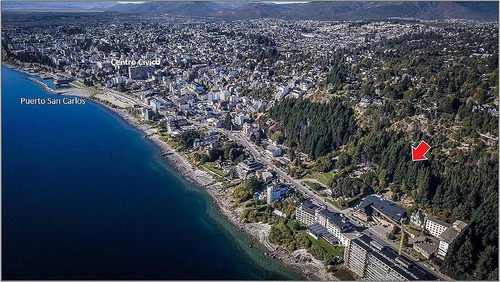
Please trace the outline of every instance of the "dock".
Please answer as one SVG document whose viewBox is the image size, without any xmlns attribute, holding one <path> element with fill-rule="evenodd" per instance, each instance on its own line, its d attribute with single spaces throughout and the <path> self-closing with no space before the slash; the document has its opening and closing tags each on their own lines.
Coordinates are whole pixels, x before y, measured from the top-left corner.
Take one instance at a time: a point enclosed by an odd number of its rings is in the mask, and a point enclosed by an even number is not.
<svg viewBox="0 0 500 282">
<path fill-rule="evenodd" d="M 49 92 L 50 93 L 59 95 L 64 93 L 64 91 L 61 91 L 55 90 L 51 88 L 44 83 L 36 79 L 29 77 L 28 76 L 27 80 L 34 82 L 39 85 L 43 87 L 45 91 Z"/>
<path fill-rule="evenodd" d="M 174 154 L 173 152 L 167 152 L 165 153 L 164 153 L 160 156 L 164 157 Z"/>
</svg>

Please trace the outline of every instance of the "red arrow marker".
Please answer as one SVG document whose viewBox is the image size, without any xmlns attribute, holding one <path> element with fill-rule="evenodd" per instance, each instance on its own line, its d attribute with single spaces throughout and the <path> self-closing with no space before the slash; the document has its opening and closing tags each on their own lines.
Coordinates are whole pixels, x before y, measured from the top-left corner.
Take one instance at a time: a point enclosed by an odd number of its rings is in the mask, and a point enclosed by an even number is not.
<svg viewBox="0 0 500 282">
<path fill-rule="evenodd" d="M 415 161 L 427 160 L 427 158 L 425 155 L 431 147 L 424 141 L 421 141 L 419 145 L 415 149 L 412 145 L 412 160 Z"/>
</svg>

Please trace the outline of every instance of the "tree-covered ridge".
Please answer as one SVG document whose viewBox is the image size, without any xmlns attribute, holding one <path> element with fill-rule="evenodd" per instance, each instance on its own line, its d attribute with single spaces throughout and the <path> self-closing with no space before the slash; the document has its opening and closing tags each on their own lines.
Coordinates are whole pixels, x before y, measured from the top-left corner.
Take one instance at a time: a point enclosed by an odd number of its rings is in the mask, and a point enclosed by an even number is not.
<svg viewBox="0 0 500 282">
<path fill-rule="evenodd" d="M 498 27 L 474 27 L 468 28 L 444 27 L 441 31 L 407 35 L 372 46 L 361 47 L 350 52 L 343 50 L 340 57 L 351 57 L 349 61 L 339 60 L 347 66 L 347 71 L 328 60 L 322 63 L 329 65 L 332 71 L 321 90 L 328 93 L 331 103 L 338 105 L 331 112 L 320 110 L 325 104 L 306 101 L 319 99 L 306 96 L 305 101 L 283 101 L 272 109 L 271 116 L 285 130 L 274 135 L 290 148 L 290 158 L 295 160 L 296 148 L 305 153 L 325 172 L 323 159 L 335 159 L 329 170 L 336 168 L 331 184 L 333 197 L 352 197 L 361 193 L 390 191 L 394 200 L 412 200 L 419 209 L 448 222 L 459 219 L 469 223 L 450 247 L 442 267 L 443 272 L 456 279 L 498 279 L 498 56 Z M 411 161 L 411 145 L 416 146 L 423 139 L 432 146 L 426 162 Z M 366 96 L 383 101 L 377 105 L 359 106 Z M 320 139 L 326 136 L 332 136 L 324 151 Z M 311 120 L 326 116 L 331 118 L 313 124 Z M 331 127 L 346 134 L 333 136 Z M 350 79 L 338 78 L 338 73 L 349 74 Z"/>
<path fill-rule="evenodd" d="M 448 254 L 442 266 L 442 271 L 459 280 L 489 280 L 498 281 L 498 194 L 492 193 L 479 207 L 473 214 L 467 228 L 461 232 L 449 247 Z"/>
<path fill-rule="evenodd" d="M 277 139 L 283 139 L 286 146 L 293 148 L 297 148 L 301 151 L 308 154 L 313 160 L 328 153 L 339 149 L 342 145 L 347 143 L 349 136 L 356 130 L 356 124 L 352 109 L 340 99 L 334 99 L 327 103 L 314 103 L 307 100 L 296 100 L 288 99 L 274 107 L 271 111 L 271 117 L 283 124 L 279 128 Z"/>
</svg>

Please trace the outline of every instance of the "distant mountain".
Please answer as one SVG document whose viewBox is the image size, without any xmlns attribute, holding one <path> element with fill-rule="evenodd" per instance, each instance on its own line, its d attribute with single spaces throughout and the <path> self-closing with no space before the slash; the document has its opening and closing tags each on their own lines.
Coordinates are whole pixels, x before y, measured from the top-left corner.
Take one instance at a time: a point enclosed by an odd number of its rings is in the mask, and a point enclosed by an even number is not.
<svg viewBox="0 0 500 282">
<path fill-rule="evenodd" d="M 37 12 L 101 12 L 105 11 L 109 8 L 117 4 L 113 2 L 1 2 L 2 12 L 10 11 Z"/>
<path fill-rule="evenodd" d="M 299 20 L 311 19 L 316 20 L 365 20 L 384 19 L 390 17 L 409 17 L 421 19 L 470 19 L 482 21 L 498 21 L 498 2 L 413 2 L 360 2 L 356 1 L 350 2 L 313 2 L 278 4 L 270 2 L 155 2 L 133 3 L 99 2 L 2 2 L 2 11 L 22 11 L 65 12 L 114 11 L 121 13 L 155 13 L 194 17 L 209 17 L 230 20 L 264 18 L 277 18 Z"/>
<path fill-rule="evenodd" d="M 139 4 L 117 4 L 107 9 L 124 13 L 160 13 L 185 16 L 214 17 L 224 19 L 280 18 L 288 19 L 339 20 L 363 20 L 382 19 L 390 17 L 411 17 L 421 19 L 470 19 L 484 21 L 498 21 L 498 2 L 356 2 L 333 2 L 315 2 L 280 4 L 269 2 L 151 2 Z"/>
</svg>

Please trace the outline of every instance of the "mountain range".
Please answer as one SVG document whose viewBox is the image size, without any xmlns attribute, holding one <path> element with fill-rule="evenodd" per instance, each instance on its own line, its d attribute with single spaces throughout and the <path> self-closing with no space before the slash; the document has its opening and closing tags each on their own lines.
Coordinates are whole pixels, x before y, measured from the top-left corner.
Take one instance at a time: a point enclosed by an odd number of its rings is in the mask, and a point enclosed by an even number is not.
<svg viewBox="0 0 500 282">
<path fill-rule="evenodd" d="M 450 19 L 466 19 L 482 21 L 498 21 L 498 2 L 494 1 L 472 2 L 451 2 L 447 1 L 425 2 L 415 2 L 403 1 L 399 2 L 383 1 L 362 2 L 358 1 L 347 2 L 341 1 L 301 2 L 206 2 L 199 1 L 195 2 L 143 2 L 137 3 L 101 2 L 2 2 L 2 11 L 58 11 L 77 12 L 82 11 L 87 12 L 91 11 L 129 13 L 153 13 L 192 17 L 203 17 L 230 20 L 243 19 L 270 18 L 276 18 L 298 20 L 370 20 L 383 19 L 391 17 L 412 18 L 429 20 Z"/>
</svg>

